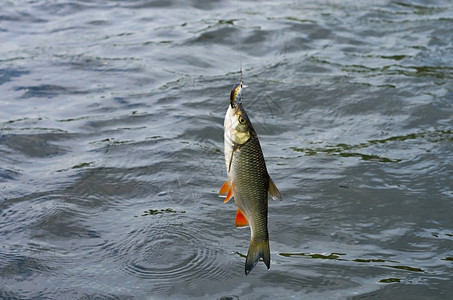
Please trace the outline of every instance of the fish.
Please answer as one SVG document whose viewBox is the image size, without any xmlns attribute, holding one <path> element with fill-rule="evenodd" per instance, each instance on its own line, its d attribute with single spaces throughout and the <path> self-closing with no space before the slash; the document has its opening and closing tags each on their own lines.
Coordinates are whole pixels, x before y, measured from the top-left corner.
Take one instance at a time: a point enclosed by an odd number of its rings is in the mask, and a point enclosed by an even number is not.
<svg viewBox="0 0 453 300">
<path fill-rule="evenodd" d="M 237 208 L 235 220 L 235 225 L 239 227 L 249 225 L 251 232 L 250 242 L 245 264 L 245 274 L 248 275 L 262 257 L 268 270 L 270 267 L 270 254 L 268 224 L 268 193 L 273 200 L 282 200 L 281 194 L 268 173 L 264 157 L 258 137 L 248 116 L 242 104 L 242 93 L 244 86 L 242 80 L 234 85 L 230 95 L 230 102 L 224 120 L 224 147 L 225 163 L 228 179 L 221 187 L 219 194 L 226 194 L 225 203 L 234 198 Z"/>
</svg>

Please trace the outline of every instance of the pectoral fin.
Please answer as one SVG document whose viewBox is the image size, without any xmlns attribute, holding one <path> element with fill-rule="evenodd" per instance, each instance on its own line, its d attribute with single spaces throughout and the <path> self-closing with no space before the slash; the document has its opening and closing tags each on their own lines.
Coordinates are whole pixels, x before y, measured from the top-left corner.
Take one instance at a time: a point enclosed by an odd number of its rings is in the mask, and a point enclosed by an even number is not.
<svg viewBox="0 0 453 300">
<path fill-rule="evenodd" d="M 233 195 L 233 184 L 231 181 L 227 180 L 222 186 L 219 192 L 219 194 L 224 194 L 226 193 L 227 195 L 224 201 L 224 203 L 228 202 L 231 198 Z"/>
<path fill-rule="evenodd" d="M 245 216 L 242 211 L 238 208 L 236 214 L 235 222 L 235 226 L 238 227 L 247 226 L 248 224 L 248 222 Z"/>
<path fill-rule="evenodd" d="M 282 197 L 278 189 L 272 179 L 269 176 L 269 186 L 268 190 L 270 197 L 271 195 L 272 200 L 279 201 L 283 200 L 282 199 Z"/>
</svg>

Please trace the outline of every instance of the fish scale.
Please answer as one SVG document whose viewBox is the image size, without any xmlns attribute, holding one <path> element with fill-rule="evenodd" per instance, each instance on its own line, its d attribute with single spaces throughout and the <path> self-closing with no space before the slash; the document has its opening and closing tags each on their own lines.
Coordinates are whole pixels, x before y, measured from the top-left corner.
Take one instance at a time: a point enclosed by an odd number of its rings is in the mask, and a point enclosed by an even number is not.
<svg viewBox="0 0 453 300">
<path fill-rule="evenodd" d="M 253 133 L 251 139 L 237 150 L 233 155 L 233 160 L 231 172 L 233 178 L 237 177 L 234 192 L 236 205 L 247 215 L 254 213 L 259 217 L 253 219 L 253 223 L 249 223 L 255 238 L 259 237 L 258 233 L 261 233 L 267 237 L 267 196 L 269 184 L 269 177 L 258 139 Z M 266 230 L 257 231 L 253 232 L 253 228 L 262 228 L 261 223 Z M 243 198 L 249 201 L 237 201 Z"/>
</svg>

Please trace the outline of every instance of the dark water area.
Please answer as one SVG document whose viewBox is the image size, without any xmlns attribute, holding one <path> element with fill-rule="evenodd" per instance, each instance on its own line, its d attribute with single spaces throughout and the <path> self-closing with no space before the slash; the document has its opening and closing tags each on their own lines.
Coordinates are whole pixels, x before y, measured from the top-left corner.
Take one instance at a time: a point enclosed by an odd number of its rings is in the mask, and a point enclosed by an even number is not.
<svg viewBox="0 0 453 300">
<path fill-rule="evenodd" d="M 444 1 L 186 1 L 3 1 L 0 13 L 0 299 L 451 299 L 453 287 L 453 3 Z M 224 205 L 217 192 L 226 178 L 223 153 L 223 121 L 233 84 L 238 81 L 241 64 L 246 86 L 243 103 L 259 136 L 270 174 L 282 193 L 283 202 L 269 202 L 270 271 L 261 261 L 248 276 L 243 275 L 250 234 L 249 228 L 234 228 L 235 205 L 231 201 Z"/>
</svg>

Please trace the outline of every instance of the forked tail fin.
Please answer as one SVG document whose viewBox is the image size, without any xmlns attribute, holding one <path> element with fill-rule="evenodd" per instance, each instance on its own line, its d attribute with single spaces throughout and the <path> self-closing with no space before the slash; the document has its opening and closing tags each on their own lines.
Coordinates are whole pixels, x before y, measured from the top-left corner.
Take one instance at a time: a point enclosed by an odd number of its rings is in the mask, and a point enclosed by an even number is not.
<svg viewBox="0 0 453 300">
<path fill-rule="evenodd" d="M 270 254 L 269 239 L 263 240 L 256 242 L 252 239 L 250 240 L 250 244 L 246 260 L 245 267 L 245 273 L 247 276 L 257 263 L 260 258 L 263 258 L 265 264 L 266 264 L 268 270 L 270 267 Z"/>
</svg>

